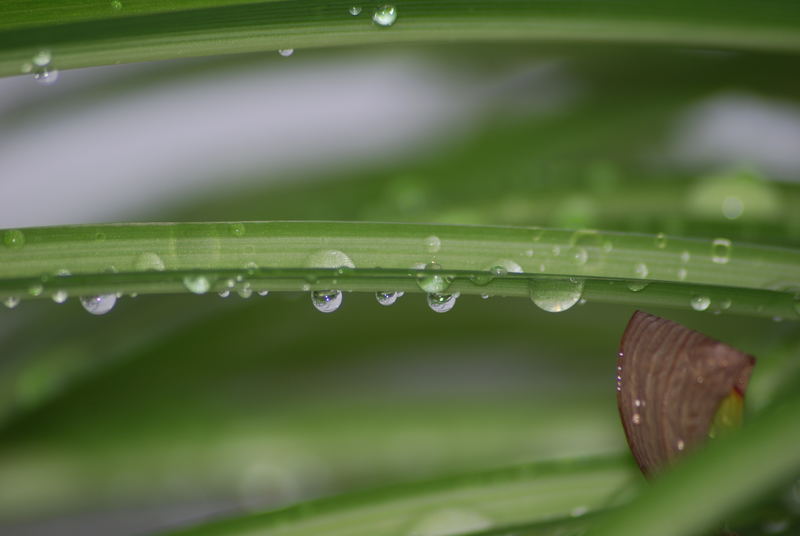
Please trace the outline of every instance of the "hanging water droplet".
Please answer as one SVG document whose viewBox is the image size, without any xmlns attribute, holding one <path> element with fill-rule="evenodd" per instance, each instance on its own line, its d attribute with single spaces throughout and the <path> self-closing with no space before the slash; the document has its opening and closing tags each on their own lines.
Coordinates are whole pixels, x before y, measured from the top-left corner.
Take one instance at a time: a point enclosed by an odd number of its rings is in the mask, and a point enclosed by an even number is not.
<svg viewBox="0 0 800 536">
<path fill-rule="evenodd" d="M 24 233 L 20 230 L 13 229 L 5 231 L 3 237 L 3 242 L 5 246 L 11 249 L 19 249 L 25 246 L 25 237 Z"/>
<path fill-rule="evenodd" d="M 80 302 L 86 311 L 94 315 L 102 315 L 107 313 L 112 310 L 115 305 L 117 298 L 116 294 L 106 294 L 104 295 L 100 295 L 84 297 L 80 297 Z"/>
<path fill-rule="evenodd" d="M 261 290 L 257 292 L 258 295 L 264 297 L 268 295 L 269 294 L 269 290 Z"/>
<path fill-rule="evenodd" d="M 649 270 L 646 264 L 644 263 L 637 263 L 634 267 L 634 272 L 638 277 L 642 278 L 646 278 L 649 274 Z"/>
<path fill-rule="evenodd" d="M 204 294 L 210 290 L 211 284 L 207 277 L 200 275 L 188 275 L 183 278 L 183 285 L 192 293 L 200 295 Z"/>
<path fill-rule="evenodd" d="M 58 304 L 63 304 L 68 298 L 68 293 L 64 290 L 61 289 L 54 292 L 51 297 L 54 302 Z"/>
<path fill-rule="evenodd" d="M 4 304 L 7 308 L 12 309 L 14 308 L 18 305 L 20 300 L 19 297 L 13 296 L 7 296 L 3 301 Z"/>
<path fill-rule="evenodd" d="M 485 300 L 490 298 L 492 296 L 489 294 L 483 293 L 485 294 L 481 294 L 480 297 Z"/>
<path fill-rule="evenodd" d="M 249 283 L 245 283 L 239 287 L 236 292 L 241 298 L 246 299 L 251 298 L 253 291 Z"/>
<path fill-rule="evenodd" d="M 454 306 L 456 301 L 460 294 L 456 292 L 451 294 L 431 293 L 427 294 L 427 301 L 430 308 L 437 313 L 444 313 L 450 311 Z"/>
<path fill-rule="evenodd" d="M 291 56 L 294 52 L 294 49 L 290 48 L 286 48 L 288 49 L 279 49 L 278 52 L 282 57 L 287 57 Z"/>
<path fill-rule="evenodd" d="M 713 240 L 711 250 L 711 258 L 714 263 L 723 264 L 727 263 L 730 259 L 731 241 L 723 238 L 718 238 Z"/>
<path fill-rule="evenodd" d="M 134 269 L 141 271 L 161 271 L 165 270 L 165 264 L 159 255 L 153 252 L 144 252 L 137 256 L 134 262 Z"/>
<path fill-rule="evenodd" d="M 627 284 L 628 289 L 634 292 L 638 292 L 642 290 L 647 287 L 650 283 L 643 281 L 628 281 Z"/>
<path fill-rule="evenodd" d="M 427 293 L 440 293 L 446 290 L 450 286 L 452 279 L 451 277 L 441 274 L 441 266 L 436 263 L 430 263 L 424 266 L 425 272 L 417 274 L 417 283 L 421 290 Z"/>
<path fill-rule="evenodd" d="M 700 295 L 696 295 L 691 298 L 690 303 L 692 308 L 697 311 L 705 311 L 710 306 L 711 302 L 710 298 L 708 296 Z"/>
<path fill-rule="evenodd" d="M 218 294 L 221 298 L 226 298 L 230 296 L 230 290 L 226 289 L 225 290 L 219 291 Z"/>
<path fill-rule="evenodd" d="M 529 281 L 529 291 L 531 300 L 539 307 L 544 310 L 550 312 L 560 312 L 568 310 L 580 300 L 584 286 L 584 279 L 568 278 L 570 279 L 533 279 Z"/>
<path fill-rule="evenodd" d="M 51 85 L 57 81 L 59 73 L 57 69 L 52 68 L 51 64 L 52 60 L 52 55 L 50 51 L 43 49 L 36 53 L 31 60 L 30 69 L 33 73 L 34 80 L 35 80 L 42 85 Z"/>
<path fill-rule="evenodd" d="M 331 313 L 337 310 L 340 306 L 342 302 L 342 293 L 338 290 L 318 290 L 311 292 L 311 299 L 313 304 L 316 309 L 324 313 Z"/>
<path fill-rule="evenodd" d="M 425 240 L 425 250 L 430 253 L 437 253 L 441 248 L 441 241 L 436 235 L 430 235 Z"/>
<path fill-rule="evenodd" d="M 42 49 L 37 52 L 32 58 L 32 64 L 38 67 L 43 67 L 49 65 L 52 60 L 52 55 L 50 51 L 46 49 Z"/>
<path fill-rule="evenodd" d="M 352 16 L 357 16 L 362 12 L 362 8 L 359 6 L 351 6 L 348 11 Z"/>
<path fill-rule="evenodd" d="M 397 9 L 392 5 L 383 5 L 375 10 L 372 18 L 375 23 L 380 26 L 387 27 L 392 26 L 395 22 L 397 18 Z"/>
<path fill-rule="evenodd" d="M 43 285 L 37 283 L 33 283 L 28 289 L 29 294 L 34 297 L 39 296 L 41 295 L 44 289 Z"/>
<path fill-rule="evenodd" d="M 379 304 L 385 306 L 389 306 L 394 304 L 398 299 L 404 295 L 404 292 L 400 291 L 380 291 L 376 293 L 376 298 Z"/>
<path fill-rule="evenodd" d="M 658 233 L 655 237 L 655 246 L 660 249 L 664 249 L 667 245 L 668 241 L 667 236 L 663 233 Z"/>
</svg>

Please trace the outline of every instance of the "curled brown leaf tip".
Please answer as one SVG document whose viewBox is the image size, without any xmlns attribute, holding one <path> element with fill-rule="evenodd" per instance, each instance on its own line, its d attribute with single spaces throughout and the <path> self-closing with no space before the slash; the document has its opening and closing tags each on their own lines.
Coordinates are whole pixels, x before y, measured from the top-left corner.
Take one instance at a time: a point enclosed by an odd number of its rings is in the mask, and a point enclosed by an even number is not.
<svg viewBox="0 0 800 536">
<path fill-rule="evenodd" d="M 752 356 L 672 321 L 638 311 L 632 317 L 622 337 L 617 364 L 617 403 L 628 443 L 637 462 L 645 476 L 650 477 L 681 455 L 706 441 L 716 414 L 724 400 L 733 397 L 743 398 L 755 360 Z"/>
</svg>

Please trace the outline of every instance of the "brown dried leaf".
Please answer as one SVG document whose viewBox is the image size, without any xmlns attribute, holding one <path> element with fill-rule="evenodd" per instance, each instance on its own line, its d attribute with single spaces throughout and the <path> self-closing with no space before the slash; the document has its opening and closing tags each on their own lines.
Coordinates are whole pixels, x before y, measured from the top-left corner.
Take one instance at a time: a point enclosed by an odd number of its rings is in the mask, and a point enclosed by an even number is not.
<svg viewBox="0 0 800 536">
<path fill-rule="evenodd" d="M 618 407 L 629 445 L 638 465 L 646 476 L 652 476 L 684 452 L 693 449 L 707 440 L 712 421 L 722 401 L 733 393 L 743 397 L 756 359 L 732 347 L 669 320 L 638 311 L 631 319 L 623 335 L 618 356 L 617 395 Z"/>
</svg>

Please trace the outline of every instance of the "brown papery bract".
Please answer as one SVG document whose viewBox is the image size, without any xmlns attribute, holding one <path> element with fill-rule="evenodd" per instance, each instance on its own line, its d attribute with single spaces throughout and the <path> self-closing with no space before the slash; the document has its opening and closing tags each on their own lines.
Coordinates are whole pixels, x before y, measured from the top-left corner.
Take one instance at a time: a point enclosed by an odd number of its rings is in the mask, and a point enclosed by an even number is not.
<svg viewBox="0 0 800 536">
<path fill-rule="evenodd" d="M 732 347 L 670 320 L 637 311 L 630 320 L 621 340 L 617 371 L 617 398 L 619 411 L 631 451 L 645 476 L 651 477 L 678 457 L 708 440 L 711 424 L 723 400 L 730 396 L 744 396 L 752 369 L 755 364 L 755 358 Z"/>
</svg>

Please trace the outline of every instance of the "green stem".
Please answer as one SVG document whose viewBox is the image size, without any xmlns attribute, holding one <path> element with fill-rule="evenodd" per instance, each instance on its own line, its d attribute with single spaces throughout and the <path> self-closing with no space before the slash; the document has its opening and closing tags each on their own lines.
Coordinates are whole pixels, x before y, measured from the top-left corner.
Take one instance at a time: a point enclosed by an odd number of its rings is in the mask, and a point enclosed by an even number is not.
<svg viewBox="0 0 800 536">
<path fill-rule="evenodd" d="M 188 292 L 187 278 L 204 277 L 212 290 L 238 289 L 300 291 L 331 289 L 372 292 L 390 290 L 440 292 L 505 296 L 528 296 L 531 281 L 574 278 L 586 279 L 583 298 L 640 305 L 688 306 L 693 297 L 710 299 L 696 309 L 793 318 L 800 316 L 797 293 L 800 288 L 800 250 L 734 243 L 724 239 L 702 240 L 638 234 L 534 228 L 330 222 L 251 222 L 247 223 L 114 224 L 36 228 L 4 231 L 5 247 L 0 250 L 0 296 L 22 298 L 48 297 L 57 292 L 79 295 Z M 438 276 L 448 281 L 433 291 L 427 280 Z"/>
<path fill-rule="evenodd" d="M 229 0 L 185 0 L 97 2 L 37 2 L 18 0 L 4 3 L 0 19 L 0 75 L 20 74 L 36 52 L 45 47 L 53 51 L 54 67 L 61 68 L 269 50 L 399 42 L 502 41 L 642 42 L 722 48 L 800 51 L 800 7 L 796 2 L 779 0 L 756 2 L 740 0 L 717 2 L 712 0 L 628 2 L 572 0 L 549 1 L 545 0 L 397 0 L 398 20 L 392 28 L 377 27 L 370 19 L 376 3 L 363 4 L 364 12 L 355 17 L 348 13 L 353 1 L 296 0 L 261 2 L 237 2 Z"/>
</svg>

